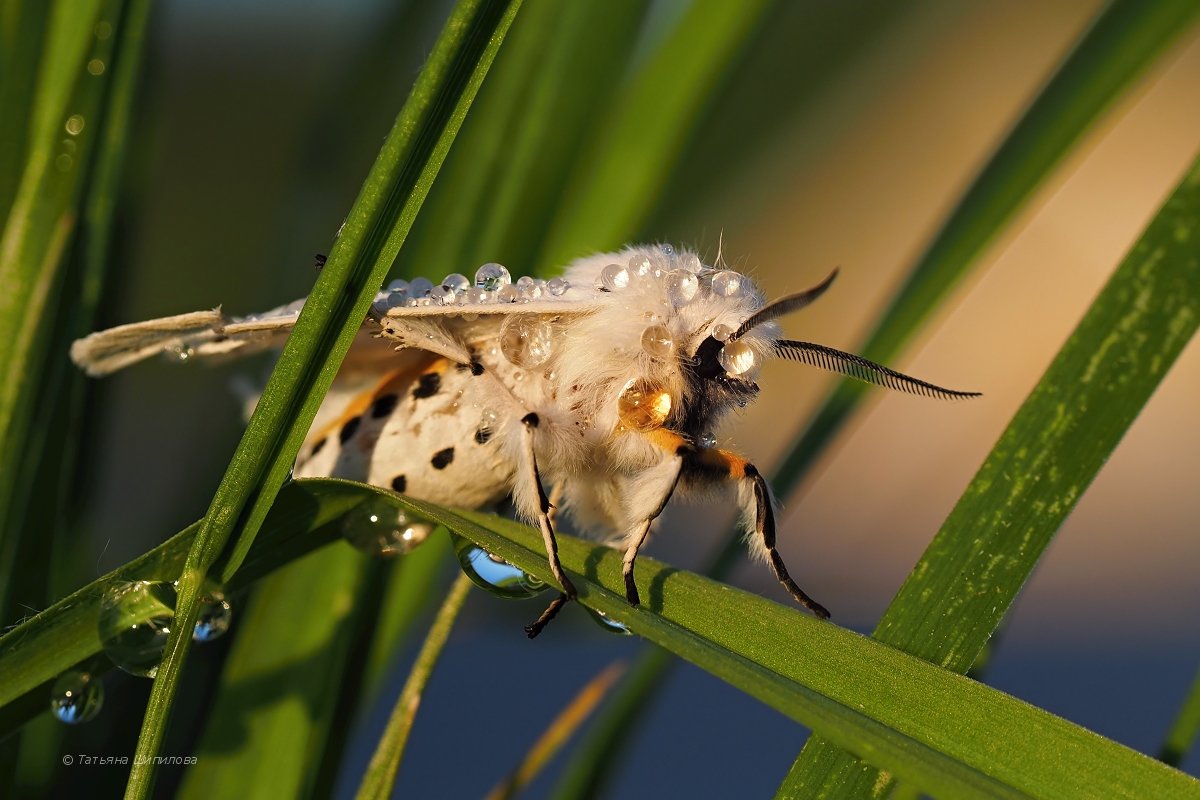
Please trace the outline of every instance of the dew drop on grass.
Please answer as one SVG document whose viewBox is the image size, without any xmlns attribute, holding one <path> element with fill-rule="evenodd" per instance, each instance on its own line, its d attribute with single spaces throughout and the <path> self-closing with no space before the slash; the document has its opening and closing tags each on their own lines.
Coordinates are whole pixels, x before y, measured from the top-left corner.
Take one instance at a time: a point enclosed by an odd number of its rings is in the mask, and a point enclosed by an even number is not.
<svg viewBox="0 0 1200 800">
<path fill-rule="evenodd" d="M 498 596 L 511 599 L 518 599 L 536 596 L 549 588 L 547 584 L 505 561 L 489 553 L 472 542 L 455 534 L 451 534 L 454 547 L 461 567 L 466 575 L 476 584 L 487 591 Z"/>
<path fill-rule="evenodd" d="M 144 677 L 155 677 L 173 620 L 177 594 L 172 583 L 161 581 L 136 581 L 116 584 L 107 591 L 102 599 L 98 625 L 98 633 L 104 651 L 117 667 L 131 674 Z"/>
<path fill-rule="evenodd" d="M 220 637 L 229 629 L 232 618 L 232 607 L 221 591 L 214 589 L 205 589 L 199 599 L 200 606 L 192 637 L 196 642 L 210 642 Z"/>
<path fill-rule="evenodd" d="M 388 558 L 406 554 L 425 540 L 433 530 L 434 524 L 418 518 L 413 514 L 380 498 L 365 501 L 344 516 L 342 522 L 342 533 L 347 542 L 359 550 L 373 557 Z"/>
<path fill-rule="evenodd" d="M 84 723 L 95 718 L 103 706 L 104 694 L 103 684 L 99 678 L 86 672 L 72 670 L 61 675 L 54 684 L 51 691 L 50 707 L 52 715 L 61 722 L 73 725 Z"/>
<path fill-rule="evenodd" d="M 595 623 L 605 631 L 618 635 L 631 635 L 631 631 L 623 624 L 611 618 L 603 612 L 584 606 Z"/>
</svg>

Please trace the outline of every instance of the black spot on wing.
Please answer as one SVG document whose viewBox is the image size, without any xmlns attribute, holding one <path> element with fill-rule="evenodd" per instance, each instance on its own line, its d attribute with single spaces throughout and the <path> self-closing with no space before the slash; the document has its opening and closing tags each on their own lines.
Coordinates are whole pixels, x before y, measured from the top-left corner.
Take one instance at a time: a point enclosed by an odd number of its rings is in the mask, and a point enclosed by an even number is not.
<svg viewBox="0 0 1200 800">
<path fill-rule="evenodd" d="M 482 445 L 487 443 L 491 439 L 493 432 L 489 427 L 481 427 L 474 433 L 474 441 L 478 444 Z"/>
<path fill-rule="evenodd" d="M 391 488 L 395 491 L 401 493 L 405 492 L 406 488 L 406 476 L 402 474 L 394 476 L 391 482 Z"/>
<path fill-rule="evenodd" d="M 382 418 L 390 415 L 395 409 L 398 403 L 398 397 L 394 392 L 377 397 L 374 401 L 371 407 L 371 417 L 377 419 Z"/>
<path fill-rule="evenodd" d="M 412 395 L 414 399 L 421 399 L 430 397 L 434 395 L 439 391 L 441 382 L 441 376 L 437 373 L 426 373 L 419 378 L 417 386 L 413 390 Z"/>
<path fill-rule="evenodd" d="M 323 449 L 327 442 L 326 438 L 321 438 L 313 444 L 311 451 L 310 456 L 315 456 Z"/>
<path fill-rule="evenodd" d="M 454 447 L 449 447 L 435 453 L 431 460 L 431 465 L 436 469 L 441 470 L 446 468 L 454 459 Z"/>
<path fill-rule="evenodd" d="M 361 416 L 355 416 L 347 421 L 340 430 L 339 435 L 339 440 L 343 445 L 352 437 L 358 429 L 361 423 Z"/>
</svg>

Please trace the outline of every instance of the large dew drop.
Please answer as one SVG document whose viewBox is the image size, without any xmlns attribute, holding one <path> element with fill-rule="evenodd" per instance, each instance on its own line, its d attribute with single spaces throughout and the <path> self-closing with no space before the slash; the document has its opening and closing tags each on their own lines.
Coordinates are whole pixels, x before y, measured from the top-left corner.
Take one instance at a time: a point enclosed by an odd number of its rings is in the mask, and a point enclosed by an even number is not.
<svg viewBox="0 0 1200 800">
<path fill-rule="evenodd" d="M 214 589 L 206 589 L 199 598 L 199 610 L 192 637 L 196 642 L 209 642 L 221 637 L 229 629 L 232 619 L 232 607 L 221 591 Z"/>
<path fill-rule="evenodd" d="M 466 575 L 477 585 L 495 595 L 509 599 L 520 599 L 535 596 L 548 589 L 549 585 L 526 573 L 508 562 L 493 555 L 469 540 L 455 534 L 451 534 L 454 547 L 461 567 Z"/>
<path fill-rule="evenodd" d="M 50 708 L 54 717 L 64 723 L 73 725 L 87 722 L 95 718 L 103 706 L 104 694 L 103 685 L 99 678 L 86 672 L 76 671 L 69 671 L 60 676 L 54 684 L 51 691 Z"/>
<path fill-rule="evenodd" d="M 510 273 L 503 265 L 493 262 L 482 265 L 475 274 L 475 286 L 490 291 L 496 291 L 500 286 L 512 283 Z"/>
<path fill-rule="evenodd" d="M 551 324 L 540 316 L 528 315 L 512 315 L 504 322 L 500 332 L 500 349 L 507 360 L 515 366 L 525 369 L 532 369 L 540 366 L 550 359 L 553 347 L 553 329 Z"/>
<path fill-rule="evenodd" d="M 344 516 L 342 522 L 342 532 L 345 539 L 357 549 L 373 557 L 388 558 L 406 554 L 428 538 L 433 529 L 433 524 L 417 518 L 408 512 L 380 498 L 365 501 Z"/>
<path fill-rule="evenodd" d="M 155 677 L 173 620 L 177 595 L 173 584 L 161 581 L 136 581 L 117 584 L 109 589 L 102 598 L 98 626 L 98 633 L 104 651 L 117 667 L 131 674 L 146 677 Z"/>
<path fill-rule="evenodd" d="M 718 361 L 727 374 L 735 376 L 743 374 L 751 370 L 755 364 L 755 355 L 753 349 L 744 342 L 736 340 L 727 342 L 718 353 Z"/>
</svg>

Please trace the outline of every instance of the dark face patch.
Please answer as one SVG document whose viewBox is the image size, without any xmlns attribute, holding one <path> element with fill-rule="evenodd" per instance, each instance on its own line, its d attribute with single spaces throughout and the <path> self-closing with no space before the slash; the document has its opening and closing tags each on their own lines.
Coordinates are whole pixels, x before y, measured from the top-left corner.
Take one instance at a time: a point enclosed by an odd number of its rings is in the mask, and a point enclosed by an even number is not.
<svg viewBox="0 0 1200 800">
<path fill-rule="evenodd" d="M 436 469 L 441 470 L 446 468 L 454 459 L 454 447 L 449 447 L 435 453 L 431 460 L 431 465 Z"/>
<path fill-rule="evenodd" d="M 421 376 L 418 381 L 417 385 L 412 392 L 412 396 L 416 399 L 422 399 L 430 397 L 436 394 L 440 390 L 441 376 L 437 373 L 428 373 Z"/>
<path fill-rule="evenodd" d="M 683 374 L 687 385 L 685 395 L 667 425 L 695 441 L 699 436 L 715 419 L 735 406 L 743 405 L 757 394 L 758 386 L 750 381 L 729 377 L 719 362 L 719 353 L 724 344 L 709 335 L 698 347 L 694 357 L 682 359 Z"/>
<path fill-rule="evenodd" d="M 487 427 L 481 427 L 474 433 L 474 439 L 476 443 L 482 445 L 487 443 L 491 438 L 493 434 L 492 430 Z"/>
<path fill-rule="evenodd" d="M 346 422 L 341 429 L 339 433 L 339 440 L 344 445 L 349 439 L 353 437 L 355 433 L 358 429 L 361 423 L 361 416 L 355 416 Z"/>
<path fill-rule="evenodd" d="M 393 393 L 380 396 L 375 399 L 371 407 L 371 417 L 377 419 L 382 418 L 390 415 L 396 408 L 398 401 L 398 396 Z"/>
<path fill-rule="evenodd" d="M 394 477 L 391 482 L 391 487 L 395 492 L 403 493 L 406 489 L 406 476 L 401 474 Z"/>
</svg>

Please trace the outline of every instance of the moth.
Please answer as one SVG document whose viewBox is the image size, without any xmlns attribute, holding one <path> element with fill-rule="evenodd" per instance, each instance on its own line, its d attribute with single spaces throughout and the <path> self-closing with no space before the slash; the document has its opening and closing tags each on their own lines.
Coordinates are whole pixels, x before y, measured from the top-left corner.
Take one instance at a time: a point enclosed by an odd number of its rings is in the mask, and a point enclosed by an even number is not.
<svg viewBox="0 0 1200 800">
<path fill-rule="evenodd" d="M 663 245 L 641 245 L 578 259 L 551 281 L 512 276 L 495 262 L 481 266 L 472 279 L 454 273 L 436 284 L 426 278 L 394 281 L 377 296 L 299 454 L 293 473 L 298 477 L 334 476 L 363 481 L 435 503 L 482 509 L 509 498 L 520 517 L 540 529 L 552 574 L 562 591 L 526 632 L 533 639 L 576 592 L 558 558 L 554 517 L 560 507 L 581 531 L 622 546 L 625 593 L 629 604 L 640 603 L 634 563 L 656 520 L 673 497 L 732 486 L 752 555 L 769 564 L 775 576 L 799 604 L 822 619 L 830 615 L 792 579 L 776 546 L 774 497 L 763 475 L 744 457 L 716 446 L 716 430 L 730 413 L 747 406 L 760 392 L 755 378 L 767 358 L 788 359 L 908 393 L 947 399 L 977 396 L 936 386 L 838 349 L 782 337 L 777 320 L 814 302 L 833 283 L 837 270 L 813 288 L 768 303 L 747 275 L 704 264 L 696 253 Z M 161 352 L 180 360 L 240 355 L 281 346 L 304 304 L 304 300 L 256 316 L 228 317 L 218 308 L 117 327 L 74 342 L 70 356 L 91 375 L 104 375 Z"/>
</svg>

